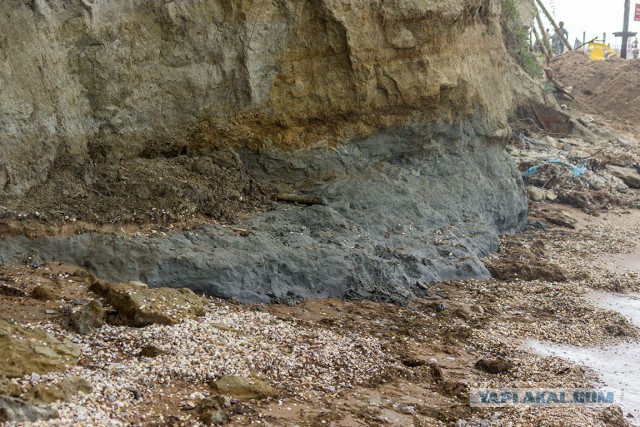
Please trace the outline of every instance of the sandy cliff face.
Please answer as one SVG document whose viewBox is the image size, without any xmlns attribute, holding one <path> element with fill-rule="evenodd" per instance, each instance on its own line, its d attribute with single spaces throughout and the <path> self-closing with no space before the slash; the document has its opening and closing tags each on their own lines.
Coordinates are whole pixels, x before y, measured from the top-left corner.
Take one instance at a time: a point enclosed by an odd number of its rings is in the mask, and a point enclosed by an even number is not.
<svg viewBox="0 0 640 427">
<path fill-rule="evenodd" d="M 183 144 L 199 149 L 231 143 L 236 147 L 269 148 L 307 148 L 323 142 L 335 145 L 350 139 L 368 137 L 383 129 L 415 121 L 445 124 L 468 122 L 475 134 L 503 140 L 507 133 L 507 115 L 515 103 L 506 76 L 508 72 L 499 24 L 498 0 L 439 1 L 395 0 L 313 0 L 309 1 L 259 0 L 5 0 L 0 5 L 0 85 L 2 92 L 0 99 L 0 191 L 20 195 L 45 179 L 57 155 L 79 155 L 136 156 L 146 145 Z"/>
</svg>

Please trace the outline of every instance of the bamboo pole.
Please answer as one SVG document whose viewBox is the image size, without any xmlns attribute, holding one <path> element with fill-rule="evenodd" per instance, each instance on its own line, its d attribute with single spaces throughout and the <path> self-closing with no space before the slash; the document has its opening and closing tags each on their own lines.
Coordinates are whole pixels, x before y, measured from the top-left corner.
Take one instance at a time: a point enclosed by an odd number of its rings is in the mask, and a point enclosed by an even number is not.
<svg viewBox="0 0 640 427">
<path fill-rule="evenodd" d="M 549 62 L 551 58 L 552 54 L 551 44 L 550 46 L 549 38 L 545 29 L 539 13 L 537 14 L 536 15 L 536 20 L 538 24 L 540 30 L 542 34 L 543 44 L 546 50 L 547 62 Z"/>
<path fill-rule="evenodd" d="M 572 48 L 565 37 L 564 36 L 560 30 L 559 32 L 559 28 L 556 24 L 555 21 L 551 16 L 544 5 L 543 5 L 541 0 L 536 0 L 537 3 L 545 15 L 552 25 L 556 33 L 560 38 L 564 44 L 568 49 L 568 50 L 572 50 Z"/>
<path fill-rule="evenodd" d="M 547 65 L 550 61 L 550 56 L 544 44 L 544 42 L 539 35 L 535 26 L 536 25 L 532 26 L 533 33 L 537 43 L 545 57 L 547 61 Z"/>
</svg>

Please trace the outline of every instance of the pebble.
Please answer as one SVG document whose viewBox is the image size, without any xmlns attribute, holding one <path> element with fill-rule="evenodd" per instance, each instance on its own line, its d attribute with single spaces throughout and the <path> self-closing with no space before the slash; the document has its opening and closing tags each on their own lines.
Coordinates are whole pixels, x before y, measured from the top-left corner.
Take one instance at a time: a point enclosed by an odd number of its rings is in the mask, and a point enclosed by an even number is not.
<svg viewBox="0 0 640 427">
<path fill-rule="evenodd" d="M 193 392 L 195 393 L 191 393 L 189 397 L 191 398 L 189 399 L 204 399 L 205 397 L 205 395 L 203 393 L 199 392 Z"/>
<path fill-rule="evenodd" d="M 196 408 L 196 403 L 192 401 L 185 401 L 181 403 L 180 409 L 183 410 L 192 410 Z"/>
</svg>

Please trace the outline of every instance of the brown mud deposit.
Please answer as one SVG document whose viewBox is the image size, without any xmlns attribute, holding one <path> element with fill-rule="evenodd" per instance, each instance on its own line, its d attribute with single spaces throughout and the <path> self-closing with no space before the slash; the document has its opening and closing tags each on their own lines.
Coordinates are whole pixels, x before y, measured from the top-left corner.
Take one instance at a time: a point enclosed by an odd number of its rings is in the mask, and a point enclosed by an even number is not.
<svg viewBox="0 0 640 427">
<path fill-rule="evenodd" d="M 188 156 L 186 146 L 167 147 L 166 152 L 147 152 L 144 148 L 139 158 L 114 160 L 97 157 L 90 160 L 81 160 L 70 157 L 59 158 L 51 168 L 46 182 L 29 190 L 25 196 L 20 198 L 6 198 L 0 210 L 0 218 L 5 224 L 14 221 L 25 223 L 33 222 L 36 227 L 54 230 L 80 222 L 98 225 L 113 225 L 120 226 L 154 224 L 159 227 L 179 226 L 195 219 L 229 223 L 234 222 L 244 213 L 267 209 L 270 205 L 268 193 L 248 175 L 240 158 L 232 149 L 215 150 L 206 157 Z"/>
</svg>

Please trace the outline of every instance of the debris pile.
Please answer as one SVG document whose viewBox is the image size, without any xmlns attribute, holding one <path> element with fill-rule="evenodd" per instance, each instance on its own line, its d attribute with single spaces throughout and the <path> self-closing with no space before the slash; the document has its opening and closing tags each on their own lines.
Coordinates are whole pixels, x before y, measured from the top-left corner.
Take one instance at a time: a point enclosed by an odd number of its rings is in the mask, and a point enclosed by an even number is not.
<svg viewBox="0 0 640 427">
<path fill-rule="evenodd" d="M 640 207 L 640 201 L 633 190 L 638 188 L 640 183 L 640 154 L 638 141 L 626 139 L 611 131 L 604 131 L 604 124 L 589 116 L 579 116 L 578 121 L 586 124 L 592 135 L 588 137 L 576 135 L 553 135 L 546 134 L 531 126 L 525 125 L 516 130 L 509 150 L 523 175 L 529 200 L 533 203 L 532 208 L 536 209 L 535 203 L 546 202 L 557 202 L 577 207 L 591 213 L 610 209 L 614 207 L 633 208 Z"/>
<path fill-rule="evenodd" d="M 640 133 L 640 123 L 637 119 L 640 113 L 640 107 L 635 100 L 640 94 L 640 67 L 636 61 L 626 61 L 616 58 L 605 61 L 591 61 L 580 51 L 573 51 L 553 59 L 550 69 L 546 69 L 549 80 L 556 86 L 561 85 L 571 97 L 557 93 L 561 111 L 546 107 L 534 107 L 535 119 L 528 119 L 517 122 L 509 150 L 523 176 L 532 212 L 539 213 L 541 203 L 562 203 L 580 208 L 589 214 L 609 210 L 615 207 L 628 208 L 640 208 L 640 202 L 635 191 L 640 187 L 640 151 L 637 137 Z"/>
</svg>

